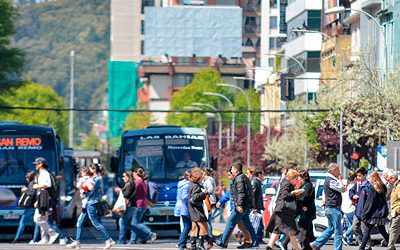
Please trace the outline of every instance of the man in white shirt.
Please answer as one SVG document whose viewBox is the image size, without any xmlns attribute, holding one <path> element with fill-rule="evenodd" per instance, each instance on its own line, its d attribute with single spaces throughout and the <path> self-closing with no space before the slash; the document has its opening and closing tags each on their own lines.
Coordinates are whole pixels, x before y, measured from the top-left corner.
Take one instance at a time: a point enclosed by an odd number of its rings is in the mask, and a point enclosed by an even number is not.
<svg viewBox="0 0 400 250">
<path fill-rule="evenodd" d="M 38 199 L 37 204 L 35 211 L 34 218 L 34 222 L 40 227 L 41 231 L 41 240 L 38 244 L 48 244 L 51 237 L 55 237 L 59 235 L 55 232 L 49 233 L 50 227 L 48 220 L 48 216 L 49 212 L 47 211 L 51 208 L 49 203 L 46 209 L 45 205 L 44 208 L 41 200 L 43 197 L 39 195 L 45 190 L 52 186 L 51 181 L 50 173 L 47 171 L 48 167 L 47 162 L 46 164 L 46 159 L 42 157 L 37 157 L 33 163 L 35 166 L 35 170 L 39 171 L 37 184 L 33 185 L 33 188 L 37 190 L 37 195 Z M 47 197 L 47 201 L 49 201 L 51 197 Z"/>
</svg>

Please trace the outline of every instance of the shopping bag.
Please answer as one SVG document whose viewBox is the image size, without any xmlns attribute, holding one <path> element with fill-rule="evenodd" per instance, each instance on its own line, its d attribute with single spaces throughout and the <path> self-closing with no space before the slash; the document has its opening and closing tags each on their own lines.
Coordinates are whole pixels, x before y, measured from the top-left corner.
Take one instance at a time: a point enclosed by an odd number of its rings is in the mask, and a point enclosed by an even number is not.
<svg viewBox="0 0 400 250">
<path fill-rule="evenodd" d="M 249 216 L 250 221 L 255 231 L 257 232 L 257 229 L 262 225 L 261 223 L 262 219 L 262 215 L 258 213 L 253 213 L 251 212 Z"/>
<path fill-rule="evenodd" d="M 117 200 L 114 205 L 112 211 L 117 214 L 122 215 L 125 213 L 126 209 L 126 203 L 125 198 L 122 192 L 120 192 L 120 193 Z"/>
</svg>

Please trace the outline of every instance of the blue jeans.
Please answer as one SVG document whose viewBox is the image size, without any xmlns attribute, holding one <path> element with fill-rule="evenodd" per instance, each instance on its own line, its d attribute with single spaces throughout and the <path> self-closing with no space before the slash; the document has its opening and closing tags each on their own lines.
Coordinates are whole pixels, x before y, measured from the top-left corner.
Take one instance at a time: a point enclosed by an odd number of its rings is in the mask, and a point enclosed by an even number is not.
<svg viewBox="0 0 400 250">
<path fill-rule="evenodd" d="M 211 238 L 213 238 L 212 231 L 212 215 L 210 212 L 209 217 L 207 221 L 209 236 Z"/>
<path fill-rule="evenodd" d="M 342 233 L 343 233 L 341 221 L 342 217 L 342 214 L 340 208 L 334 207 L 328 207 L 325 209 L 325 213 L 328 220 L 328 228 L 314 241 L 314 245 L 318 248 L 320 248 L 329 240 L 332 235 L 333 233 L 334 235 L 334 249 L 337 250 L 342 250 Z"/>
<path fill-rule="evenodd" d="M 122 216 L 121 217 L 118 222 L 119 224 L 119 234 L 118 243 L 121 244 L 125 244 L 126 240 L 126 233 L 127 229 L 131 229 L 131 224 L 134 208 L 132 207 L 127 207 L 127 209 L 124 215 Z M 136 243 L 136 236 L 134 232 L 131 230 L 131 242 L 135 241 L 134 243 Z"/>
<path fill-rule="evenodd" d="M 104 240 L 108 240 L 111 239 L 111 238 L 108 233 L 104 226 L 101 223 L 100 218 L 97 214 L 96 208 L 95 204 L 87 204 L 86 210 L 89 218 L 92 223 L 92 224 L 103 236 Z"/>
<path fill-rule="evenodd" d="M 355 213 L 354 211 L 350 213 L 344 213 L 344 216 L 346 220 L 347 228 L 345 233 L 346 239 L 348 243 L 352 243 L 353 241 L 353 235 L 352 226 L 353 220 Z"/>
<path fill-rule="evenodd" d="M 88 216 L 86 210 L 87 209 L 82 209 L 82 211 L 78 218 L 76 228 L 77 226 L 76 235 L 76 239 L 74 239 L 78 242 L 82 241 L 81 240 L 82 229 L 86 220 L 87 220 Z"/>
<path fill-rule="evenodd" d="M 52 215 L 49 215 L 48 224 L 49 222 L 50 230 L 53 231 L 54 231 L 58 233 L 60 235 L 58 236 L 61 240 L 61 238 L 65 238 L 65 236 L 61 230 L 59 228 L 57 224 L 56 224 Z"/>
<path fill-rule="evenodd" d="M 134 208 L 134 210 L 131 223 L 132 229 L 133 232 L 144 241 L 148 240 L 152 235 L 153 234 L 151 230 L 147 226 L 143 224 L 143 218 L 147 210 L 146 208 Z"/>
<path fill-rule="evenodd" d="M 35 208 L 26 208 L 24 211 L 23 215 L 21 217 L 15 238 L 16 239 L 18 240 L 22 238 L 21 237 L 26 226 L 30 224 L 31 225 L 35 225 L 35 224 L 33 220 L 33 216 L 35 211 Z"/>
<path fill-rule="evenodd" d="M 180 247 L 186 247 L 188 236 L 192 226 L 192 224 L 191 220 L 189 216 L 181 216 L 181 217 L 183 224 L 183 230 L 181 231 L 178 243 L 179 248 Z"/>
<path fill-rule="evenodd" d="M 220 240 L 219 244 L 226 246 L 230 236 L 238 222 L 241 221 L 245 227 L 249 232 L 251 237 L 253 246 L 258 246 L 259 243 L 256 234 L 252 225 L 249 218 L 249 215 L 251 211 L 250 209 L 246 209 L 243 213 L 240 213 L 235 210 L 231 212 L 231 214 L 227 221 L 227 223 L 223 234 Z"/>
</svg>

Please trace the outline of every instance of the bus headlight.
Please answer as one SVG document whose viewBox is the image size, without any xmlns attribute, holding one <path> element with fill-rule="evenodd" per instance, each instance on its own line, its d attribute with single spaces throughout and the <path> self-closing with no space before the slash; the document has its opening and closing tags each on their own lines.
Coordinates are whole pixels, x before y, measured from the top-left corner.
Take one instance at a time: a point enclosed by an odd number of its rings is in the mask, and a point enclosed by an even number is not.
<svg viewBox="0 0 400 250">
<path fill-rule="evenodd" d="M 150 217 L 148 218 L 149 222 L 153 222 L 154 220 L 154 218 L 152 217 Z"/>
</svg>

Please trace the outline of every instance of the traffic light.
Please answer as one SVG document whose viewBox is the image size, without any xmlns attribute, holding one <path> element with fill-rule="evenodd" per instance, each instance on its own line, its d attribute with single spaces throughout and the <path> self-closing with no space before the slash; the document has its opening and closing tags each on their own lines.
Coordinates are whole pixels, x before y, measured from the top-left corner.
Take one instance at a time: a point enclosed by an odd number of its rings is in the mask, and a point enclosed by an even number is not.
<svg viewBox="0 0 400 250">
<path fill-rule="evenodd" d="M 293 80 L 294 75 L 289 73 L 287 74 L 281 74 L 280 78 L 281 88 L 281 100 L 284 101 L 292 101 L 295 99 L 294 90 L 294 78 Z"/>
</svg>

